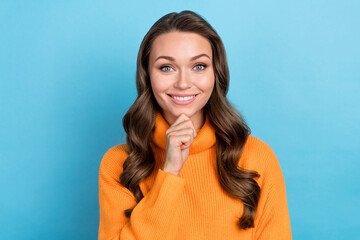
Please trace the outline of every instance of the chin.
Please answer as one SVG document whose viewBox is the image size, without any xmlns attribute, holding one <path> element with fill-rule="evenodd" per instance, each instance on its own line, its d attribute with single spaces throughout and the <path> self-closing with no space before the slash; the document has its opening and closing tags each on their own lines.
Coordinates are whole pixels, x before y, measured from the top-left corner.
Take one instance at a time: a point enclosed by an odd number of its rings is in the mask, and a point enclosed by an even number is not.
<svg viewBox="0 0 360 240">
<path fill-rule="evenodd" d="M 177 118 L 183 113 L 188 117 L 190 118 L 194 116 L 196 112 L 197 111 L 195 111 L 191 109 L 176 109 L 178 110 L 169 111 Z"/>
</svg>

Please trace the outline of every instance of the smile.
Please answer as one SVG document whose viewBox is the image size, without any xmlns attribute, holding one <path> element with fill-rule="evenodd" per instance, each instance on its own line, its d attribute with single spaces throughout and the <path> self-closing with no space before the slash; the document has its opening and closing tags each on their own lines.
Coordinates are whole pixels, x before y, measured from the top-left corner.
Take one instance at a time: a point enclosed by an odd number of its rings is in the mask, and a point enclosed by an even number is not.
<svg viewBox="0 0 360 240">
<path fill-rule="evenodd" d="M 182 96 L 168 95 L 173 101 L 175 103 L 181 105 L 185 105 L 190 103 L 194 101 L 196 98 L 198 94 L 194 94 L 196 95 Z"/>
<path fill-rule="evenodd" d="M 195 97 L 195 95 L 191 96 L 185 97 L 171 96 L 175 99 L 178 100 L 183 101 L 191 99 Z"/>
</svg>

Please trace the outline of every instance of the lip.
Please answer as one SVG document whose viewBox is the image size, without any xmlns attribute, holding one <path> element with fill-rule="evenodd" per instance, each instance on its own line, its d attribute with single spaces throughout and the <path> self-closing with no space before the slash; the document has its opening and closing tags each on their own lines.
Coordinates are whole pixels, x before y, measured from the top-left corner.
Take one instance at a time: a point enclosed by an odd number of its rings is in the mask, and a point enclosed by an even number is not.
<svg viewBox="0 0 360 240">
<path fill-rule="evenodd" d="M 171 99 L 173 102 L 179 105 L 185 105 L 189 104 L 195 100 L 197 98 L 198 94 L 191 94 L 193 95 L 185 94 L 177 94 L 175 95 L 167 94 Z M 185 97 L 190 96 L 194 96 L 194 95 L 196 96 L 191 99 L 184 101 L 178 100 L 172 97 L 173 96 Z"/>
<path fill-rule="evenodd" d="M 198 95 L 198 93 L 193 93 L 195 94 L 166 94 L 172 96 L 184 97 Z"/>
</svg>

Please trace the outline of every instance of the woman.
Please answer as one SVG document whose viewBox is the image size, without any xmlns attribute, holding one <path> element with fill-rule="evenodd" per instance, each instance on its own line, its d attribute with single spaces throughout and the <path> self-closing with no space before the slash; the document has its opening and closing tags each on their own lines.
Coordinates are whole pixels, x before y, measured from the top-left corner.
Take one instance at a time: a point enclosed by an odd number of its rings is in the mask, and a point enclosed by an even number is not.
<svg viewBox="0 0 360 240">
<path fill-rule="evenodd" d="M 99 239 L 278 239 L 291 239 L 291 234 L 284 180 L 276 156 L 267 144 L 250 135 L 250 130 L 240 115 L 230 104 L 226 98 L 229 84 L 229 75 L 225 51 L 222 41 L 215 31 L 203 18 L 191 11 L 166 14 L 154 24 L 144 38 L 140 47 L 137 62 L 136 82 L 138 97 L 123 118 L 123 125 L 127 135 L 127 143 L 116 146 L 107 151 L 102 160 L 99 172 L 99 190 L 100 214 Z"/>
</svg>

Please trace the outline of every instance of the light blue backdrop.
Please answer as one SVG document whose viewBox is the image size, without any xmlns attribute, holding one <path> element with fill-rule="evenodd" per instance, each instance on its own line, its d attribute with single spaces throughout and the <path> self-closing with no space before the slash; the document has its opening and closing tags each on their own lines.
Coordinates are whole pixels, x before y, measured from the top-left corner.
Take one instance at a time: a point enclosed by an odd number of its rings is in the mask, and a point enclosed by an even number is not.
<svg viewBox="0 0 360 240">
<path fill-rule="evenodd" d="M 32 1 L 9 1 L 0 2 L 0 179 L 1 183 L 0 212 L 0 234 L 2 239 L 96 239 L 99 219 L 98 194 L 98 168 L 103 155 L 110 147 L 124 142 L 122 117 L 136 97 L 134 76 L 137 51 L 143 36 L 155 21 L 168 12 L 190 9 L 202 14 L 214 27 L 223 39 L 227 51 L 231 76 L 229 99 L 242 112 L 256 136 L 268 143 L 277 154 L 286 181 L 289 209 L 294 239 L 356 239 L 360 233 L 360 180 L 359 176 L 360 158 L 360 96 L 360 2 L 355 0 L 249 1 L 155 1 Z"/>
</svg>

